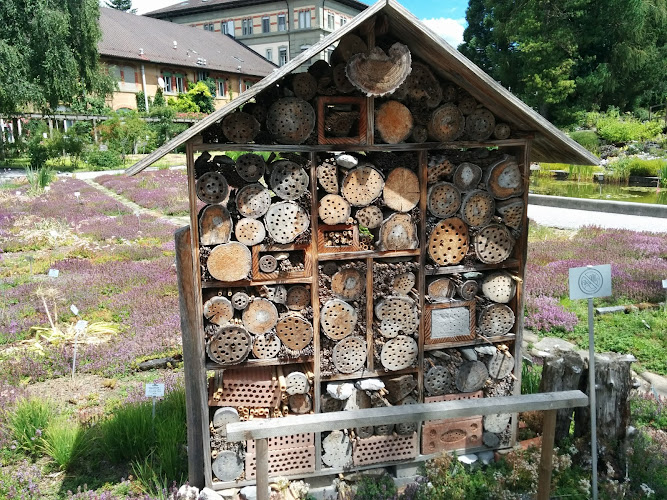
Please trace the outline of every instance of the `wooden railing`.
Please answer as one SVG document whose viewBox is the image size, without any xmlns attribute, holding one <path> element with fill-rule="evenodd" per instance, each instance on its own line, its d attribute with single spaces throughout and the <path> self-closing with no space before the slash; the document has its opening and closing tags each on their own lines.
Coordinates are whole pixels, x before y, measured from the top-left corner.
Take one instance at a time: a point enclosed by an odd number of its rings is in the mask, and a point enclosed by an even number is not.
<svg viewBox="0 0 667 500">
<path fill-rule="evenodd" d="M 290 435 L 297 429 L 299 433 L 322 432 L 368 425 L 369 421 L 380 422 L 387 425 L 445 419 L 451 419 L 502 413 L 514 413 L 528 411 L 544 411 L 542 446 L 538 484 L 537 500 L 548 500 L 551 480 L 552 461 L 556 416 L 556 411 L 560 409 L 587 406 L 588 398 L 583 392 L 577 390 L 559 392 L 453 401 L 434 403 L 396 406 L 297 416 L 286 419 L 256 419 L 248 421 L 228 424 L 226 428 L 228 442 L 254 440 L 256 453 L 256 480 L 258 500 L 269 500 L 268 445 L 268 438 Z"/>
</svg>

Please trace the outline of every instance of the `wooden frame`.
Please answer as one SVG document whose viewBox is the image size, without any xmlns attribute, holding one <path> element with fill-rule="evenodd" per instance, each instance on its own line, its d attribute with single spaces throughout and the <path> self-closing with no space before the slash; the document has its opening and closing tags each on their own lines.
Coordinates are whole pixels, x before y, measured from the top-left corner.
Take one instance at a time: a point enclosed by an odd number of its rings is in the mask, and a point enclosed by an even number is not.
<svg viewBox="0 0 667 500">
<path fill-rule="evenodd" d="M 475 330 L 476 322 L 475 299 L 468 301 L 454 301 L 429 304 L 425 306 L 424 323 L 424 339 L 425 344 L 431 345 L 442 344 L 444 348 L 449 346 L 445 345 L 450 342 L 465 341 L 474 339 L 476 335 Z M 468 310 L 469 317 L 468 326 L 468 333 L 460 335 L 449 335 L 441 337 L 432 335 L 432 329 L 433 323 L 432 318 L 432 314 L 437 311 L 454 310 L 459 308 L 464 308 Z"/>
<path fill-rule="evenodd" d="M 282 280 L 308 278 L 312 275 L 311 244 L 300 244 L 296 245 L 254 245 L 251 250 L 252 252 L 252 283 L 259 283 L 265 281 L 274 281 L 278 283 Z M 300 251 L 304 252 L 304 269 L 300 271 L 284 272 L 277 270 L 271 273 L 266 273 L 261 271 L 259 265 L 260 254 L 268 252 L 293 252 Z"/>
<path fill-rule="evenodd" d="M 329 144 L 334 145 L 355 144 L 359 145 L 370 144 L 371 142 L 368 136 L 368 124 L 366 118 L 368 114 L 367 105 L 367 99 L 362 97 L 334 96 L 322 96 L 317 99 L 317 132 L 319 144 Z M 326 115 L 326 107 L 331 104 L 348 104 L 359 107 L 358 126 L 358 132 L 356 136 L 344 137 L 330 137 L 326 135 L 325 127 Z"/>
<path fill-rule="evenodd" d="M 359 233 L 358 226 L 354 224 L 348 224 L 330 225 L 318 224 L 317 231 L 317 242 L 318 254 L 336 254 L 348 252 L 358 252 L 362 251 L 359 245 Z M 326 246 L 325 232 L 331 232 L 344 231 L 347 230 L 351 230 L 353 234 L 351 244 L 343 246 Z"/>
</svg>

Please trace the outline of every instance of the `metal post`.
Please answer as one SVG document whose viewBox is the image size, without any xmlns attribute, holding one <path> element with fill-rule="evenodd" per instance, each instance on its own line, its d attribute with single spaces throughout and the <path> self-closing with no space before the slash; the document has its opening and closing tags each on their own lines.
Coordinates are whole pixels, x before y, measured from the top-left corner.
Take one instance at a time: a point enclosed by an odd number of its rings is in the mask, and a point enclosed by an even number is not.
<svg viewBox="0 0 667 500">
<path fill-rule="evenodd" d="M 152 397 L 152 419 L 155 420 L 156 412 L 156 397 Z"/>
<path fill-rule="evenodd" d="M 596 396 L 594 346 L 594 321 L 593 298 L 588 298 L 588 316 L 589 338 L 589 397 L 590 407 L 591 429 L 592 475 L 592 490 L 593 500 L 597 500 L 598 496 L 597 475 L 597 435 L 596 412 Z"/>
</svg>

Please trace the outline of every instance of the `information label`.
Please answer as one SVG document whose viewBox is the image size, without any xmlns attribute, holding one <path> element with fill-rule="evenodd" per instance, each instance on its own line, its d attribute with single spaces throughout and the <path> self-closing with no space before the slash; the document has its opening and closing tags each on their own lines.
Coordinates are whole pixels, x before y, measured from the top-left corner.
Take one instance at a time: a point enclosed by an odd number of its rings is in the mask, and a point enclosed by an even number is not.
<svg viewBox="0 0 667 500">
<path fill-rule="evenodd" d="M 145 397 L 163 397 L 165 390 L 165 383 L 147 383 L 146 386 Z"/>
<path fill-rule="evenodd" d="M 85 330 L 88 325 L 88 321 L 84 320 L 79 320 L 75 325 L 75 330 L 77 333 L 81 333 Z"/>
<path fill-rule="evenodd" d="M 48 273 L 48 277 L 54 278 L 58 278 L 59 276 L 59 270 L 55 269 L 49 269 Z"/>
<path fill-rule="evenodd" d="M 611 265 L 600 265 L 598 266 L 589 266 L 569 269 L 569 291 L 570 299 L 574 300 L 579 299 L 585 299 L 597 297 L 606 297 L 611 295 Z"/>
</svg>

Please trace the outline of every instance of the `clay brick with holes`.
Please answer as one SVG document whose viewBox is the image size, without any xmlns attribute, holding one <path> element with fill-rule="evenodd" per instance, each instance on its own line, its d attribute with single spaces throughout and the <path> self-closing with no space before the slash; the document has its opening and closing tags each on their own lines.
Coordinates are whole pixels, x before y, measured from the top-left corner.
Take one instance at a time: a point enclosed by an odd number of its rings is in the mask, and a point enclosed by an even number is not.
<svg viewBox="0 0 667 500">
<path fill-rule="evenodd" d="M 431 421 L 424 424 L 422 432 L 422 454 L 430 454 L 454 450 L 464 450 L 479 447 L 483 445 L 482 440 L 483 429 L 482 424 L 482 416 L 463 419 Z"/>
<path fill-rule="evenodd" d="M 353 444 L 353 460 L 354 466 L 359 466 L 380 463 L 408 460 L 416 457 L 418 452 L 417 447 L 418 441 L 417 432 L 409 435 L 389 435 L 373 436 L 369 438 L 355 440 Z"/>
<path fill-rule="evenodd" d="M 223 406 L 265 408 L 278 408 L 280 401 L 280 389 L 279 382 L 272 367 L 249 367 L 241 369 L 231 369 L 225 370 L 222 376 L 222 383 L 215 377 L 209 380 L 209 406 Z"/>
<path fill-rule="evenodd" d="M 439 396 L 428 396 L 424 398 L 424 403 L 433 403 L 446 401 L 450 401 L 472 399 L 478 399 L 484 397 L 483 391 L 480 390 L 475 392 L 465 393 L 447 394 Z"/>
<path fill-rule="evenodd" d="M 300 448 L 314 446 L 314 433 L 304 433 L 302 434 L 298 434 L 286 436 L 281 436 L 272 438 L 268 438 L 268 451 L 284 449 Z M 246 443 L 246 452 L 255 455 L 255 444 L 254 440 L 248 440 Z"/>
<path fill-rule="evenodd" d="M 269 476 L 273 477 L 280 476 L 290 476 L 314 472 L 315 468 L 315 448 L 314 443 L 310 445 L 290 448 L 269 449 Z M 254 452 L 247 451 L 245 458 L 245 465 L 246 479 L 254 478 L 256 474 L 256 456 Z"/>
</svg>

